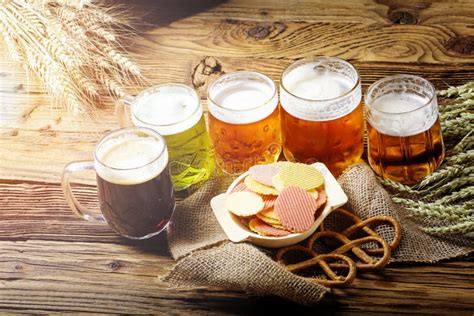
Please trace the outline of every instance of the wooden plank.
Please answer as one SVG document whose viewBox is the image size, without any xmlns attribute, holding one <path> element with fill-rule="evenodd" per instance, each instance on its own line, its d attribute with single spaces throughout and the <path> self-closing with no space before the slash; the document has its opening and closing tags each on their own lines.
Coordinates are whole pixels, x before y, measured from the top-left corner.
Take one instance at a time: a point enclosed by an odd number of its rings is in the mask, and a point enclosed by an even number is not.
<svg viewBox="0 0 474 316">
<path fill-rule="evenodd" d="M 74 242 L 38 241 L 0 241 L 0 309 L 33 312 L 59 311 L 82 312 L 139 313 L 174 312 L 202 312 L 247 313 L 251 310 L 264 308 L 268 313 L 289 306 L 299 312 L 311 310 L 276 298 L 268 298 L 248 301 L 249 297 L 238 291 L 225 291 L 214 288 L 196 290 L 186 289 L 169 291 L 159 278 L 169 271 L 173 263 L 169 258 L 158 255 L 156 249 L 165 245 L 155 245 L 155 249 L 144 249 L 137 245 L 126 245 Z M 430 266 L 422 265 L 406 267 L 397 265 L 385 269 L 383 273 L 366 273 L 360 276 L 351 288 L 336 290 L 325 298 L 322 306 L 314 307 L 319 310 L 330 309 L 342 312 L 398 312 L 418 314 L 423 313 L 470 312 L 474 306 L 472 300 L 472 289 L 474 262 L 451 262 Z"/>
<path fill-rule="evenodd" d="M 263 0 L 256 1 L 246 0 L 221 1 L 217 0 L 195 2 L 184 0 L 160 0 L 160 5 L 146 1 L 135 2 L 137 10 L 147 12 L 146 20 L 151 23 L 163 25 L 173 20 L 194 16 L 210 20 L 225 19 L 230 17 L 241 20 L 272 21 L 339 22 L 347 22 L 371 24 L 375 23 L 386 24 L 398 23 L 402 22 L 396 19 L 396 13 L 405 13 L 405 21 L 421 24 L 446 24 L 459 23 L 472 24 L 474 20 L 474 3 L 468 0 L 456 1 L 440 1 L 414 0 L 410 1 L 398 0 L 334 0 L 329 3 L 325 0 L 295 1 L 289 3 L 285 1 Z"/>
<path fill-rule="evenodd" d="M 330 55 L 362 62 L 381 62 L 394 61 L 398 62 L 449 63 L 472 62 L 474 57 L 472 49 L 462 54 L 449 49 L 449 41 L 454 38 L 463 38 L 472 34 L 471 26 L 462 24 L 444 25 L 382 25 L 378 24 L 370 25 L 344 22 L 334 23 L 280 22 L 262 23 L 249 20 L 243 21 L 228 19 L 220 21 L 194 18 L 184 21 L 178 21 L 165 28 L 158 28 L 148 32 L 143 36 L 150 42 L 145 42 L 159 57 L 161 53 L 175 54 L 175 56 L 193 54 L 245 58 L 251 56 L 255 58 L 299 58 L 314 55 Z"/>
</svg>

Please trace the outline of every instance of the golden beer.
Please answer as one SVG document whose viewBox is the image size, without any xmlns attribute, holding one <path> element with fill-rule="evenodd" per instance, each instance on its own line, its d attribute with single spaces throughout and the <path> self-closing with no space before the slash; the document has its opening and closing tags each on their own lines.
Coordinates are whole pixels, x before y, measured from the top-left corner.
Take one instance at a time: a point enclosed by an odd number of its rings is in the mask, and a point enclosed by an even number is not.
<svg viewBox="0 0 474 316">
<path fill-rule="evenodd" d="M 208 92 L 209 122 L 209 131 L 217 165 L 224 171 L 231 174 L 238 174 L 242 173 L 255 164 L 264 164 L 276 162 L 281 152 L 280 117 L 280 111 L 278 105 L 278 98 L 275 86 L 271 79 L 259 73 L 239 71 L 224 75 L 211 85 Z"/>
<path fill-rule="evenodd" d="M 327 165 L 331 172 L 337 176 L 347 167 L 359 161 L 363 152 L 363 141 L 364 131 L 363 108 L 361 101 L 361 88 L 358 73 L 351 64 L 341 59 L 328 57 L 315 57 L 298 61 L 289 66 L 282 74 L 281 81 L 280 97 L 282 108 L 282 132 L 285 159 L 309 164 L 319 161 Z"/>
<path fill-rule="evenodd" d="M 379 176 L 406 184 L 415 184 L 434 171 L 439 167 L 444 157 L 444 147 L 438 113 L 438 109 L 434 87 L 425 79 L 409 75 L 399 75 L 381 79 L 370 87 L 366 96 L 368 127 L 368 159 L 372 168 Z"/>
</svg>

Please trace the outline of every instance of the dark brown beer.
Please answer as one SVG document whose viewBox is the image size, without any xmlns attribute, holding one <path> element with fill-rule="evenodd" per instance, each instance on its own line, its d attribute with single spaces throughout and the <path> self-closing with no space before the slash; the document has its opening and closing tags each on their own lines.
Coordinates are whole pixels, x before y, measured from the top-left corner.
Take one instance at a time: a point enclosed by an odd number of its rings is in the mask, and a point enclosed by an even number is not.
<svg viewBox="0 0 474 316">
<path fill-rule="evenodd" d="M 161 232 L 167 225 L 173 213 L 175 206 L 173 188 L 168 165 L 168 154 L 164 140 L 157 133 L 156 137 L 142 133 L 120 134 L 115 138 L 107 139 L 99 145 L 96 151 L 95 169 L 97 173 L 98 193 L 102 214 L 110 226 L 118 233 L 126 237 L 138 239 L 147 238 Z"/>
<path fill-rule="evenodd" d="M 103 214 L 107 222 L 115 231 L 124 236 L 139 238 L 162 230 L 168 223 L 173 213 L 175 206 L 173 192 L 173 188 L 167 166 L 162 173 L 150 180 L 143 183 L 126 185 L 113 183 L 102 179 L 98 174 L 97 178 L 100 206 Z"/>
</svg>

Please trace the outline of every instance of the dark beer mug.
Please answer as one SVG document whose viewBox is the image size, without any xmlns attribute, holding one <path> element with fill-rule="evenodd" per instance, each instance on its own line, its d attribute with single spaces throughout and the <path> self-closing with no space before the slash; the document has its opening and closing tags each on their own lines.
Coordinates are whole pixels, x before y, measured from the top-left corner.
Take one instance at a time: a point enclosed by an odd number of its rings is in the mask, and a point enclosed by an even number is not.
<svg viewBox="0 0 474 316">
<path fill-rule="evenodd" d="M 175 202 L 173 190 L 168 164 L 168 153 L 165 141 L 161 135 L 151 129 L 140 127 L 133 127 L 116 130 L 108 134 L 101 139 L 95 148 L 93 161 L 81 161 L 69 163 L 63 171 L 62 184 L 63 193 L 70 207 L 83 219 L 91 221 L 106 221 L 114 231 L 125 237 L 133 239 L 146 239 L 158 234 L 166 228 L 175 209 Z M 72 192 L 70 184 L 70 174 L 82 170 L 95 170 L 98 188 L 98 193 L 101 213 L 92 211 L 81 205 Z"/>
</svg>

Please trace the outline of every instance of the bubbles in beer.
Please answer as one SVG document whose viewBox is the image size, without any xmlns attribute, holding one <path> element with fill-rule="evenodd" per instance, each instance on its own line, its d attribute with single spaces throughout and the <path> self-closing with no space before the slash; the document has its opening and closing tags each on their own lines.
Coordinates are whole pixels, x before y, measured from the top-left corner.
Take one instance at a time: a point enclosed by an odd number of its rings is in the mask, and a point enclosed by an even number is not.
<svg viewBox="0 0 474 316">
<path fill-rule="evenodd" d="M 262 80 L 251 80 L 244 77 L 228 82 L 218 83 L 212 86 L 209 92 L 211 96 L 208 104 L 211 114 L 218 119 L 227 123 L 234 124 L 247 124 L 259 121 L 269 116 L 274 111 L 278 104 L 278 100 L 273 83 Z"/>
<path fill-rule="evenodd" d="M 301 98 L 312 100 L 322 100 L 336 98 L 348 92 L 354 85 L 351 79 L 339 73 L 332 72 L 326 69 L 323 71 L 318 68 L 315 70 L 313 64 L 306 64 L 297 68 L 286 76 L 284 80 L 284 84 L 288 91 Z"/>
<path fill-rule="evenodd" d="M 437 118 L 437 111 L 433 111 L 433 107 L 427 107 L 420 109 L 430 101 L 428 97 L 419 95 L 414 93 L 390 93 L 381 96 L 374 100 L 370 107 L 376 110 L 371 113 L 369 120 L 373 127 L 385 134 L 395 136 L 408 136 L 418 134 L 427 130 L 433 125 Z M 384 113 L 376 113 L 377 110 Z M 418 111 L 414 110 L 421 109 Z"/>
<path fill-rule="evenodd" d="M 166 84 L 157 87 L 136 100 L 133 109 L 133 120 L 135 125 L 140 126 L 145 126 L 154 129 L 164 136 L 180 133 L 192 127 L 198 122 L 202 115 L 202 110 L 200 106 L 198 97 L 194 90 L 184 85 L 176 84 Z"/>
<path fill-rule="evenodd" d="M 144 136 L 137 134 L 128 134 L 115 138 L 109 139 L 104 143 L 99 145 L 96 153 L 98 161 L 95 162 L 95 167 L 97 172 L 100 177 L 112 183 L 127 185 L 142 183 L 147 181 L 157 176 L 164 170 L 168 163 L 168 155 L 162 140 L 149 136 Z"/>
</svg>

